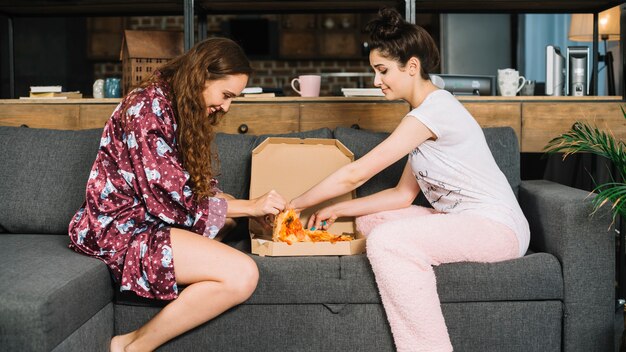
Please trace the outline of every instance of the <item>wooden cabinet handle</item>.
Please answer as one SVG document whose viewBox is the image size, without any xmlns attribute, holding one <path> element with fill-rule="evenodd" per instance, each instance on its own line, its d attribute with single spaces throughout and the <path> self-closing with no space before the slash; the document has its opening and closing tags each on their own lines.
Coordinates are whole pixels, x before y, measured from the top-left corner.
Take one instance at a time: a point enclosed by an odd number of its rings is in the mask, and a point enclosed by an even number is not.
<svg viewBox="0 0 626 352">
<path fill-rule="evenodd" d="M 245 124 L 241 124 L 238 128 L 238 132 L 241 134 L 246 134 L 248 131 L 248 126 Z"/>
<path fill-rule="evenodd" d="M 352 124 L 350 127 L 353 129 L 359 130 L 360 128 L 361 127 L 357 124 Z"/>
</svg>

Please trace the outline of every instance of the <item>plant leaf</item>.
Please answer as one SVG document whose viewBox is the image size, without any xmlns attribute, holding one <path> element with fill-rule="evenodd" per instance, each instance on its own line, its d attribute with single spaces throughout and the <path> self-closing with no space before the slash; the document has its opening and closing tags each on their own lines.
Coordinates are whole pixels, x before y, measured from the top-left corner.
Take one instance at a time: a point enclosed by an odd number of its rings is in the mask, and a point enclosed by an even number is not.
<svg viewBox="0 0 626 352">
<path fill-rule="evenodd" d="M 548 143 L 544 148 L 545 153 L 563 153 L 564 159 L 570 155 L 577 153 L 584 152 L 590 153 L 604 157 L 610 160 L 618 171 L 621 180 L 626 180 L 626 144 L 621 140 L 617 140 L 611 131 L 606 132 L 601 130 L 596 126 L 583 121 L 576 121 L 570 130 L 551 140 Z M 596 212 L 603 206 L 608 203 L 612 203 L 611 210 L 614 222 L 618 215 L 626 218 L 626 184 L 622 182 L 616 182 L 611 175 L 613 181 L 598 185 L 593 177 L 591 178 L 596 186 L 594 192 L 598 194 L 592 199 L 593 209 L 592 215 Z M 619 106 L 622 112 L 622 116 L 626 119 L 626 111 L 623 106 Z"/>
</svg>

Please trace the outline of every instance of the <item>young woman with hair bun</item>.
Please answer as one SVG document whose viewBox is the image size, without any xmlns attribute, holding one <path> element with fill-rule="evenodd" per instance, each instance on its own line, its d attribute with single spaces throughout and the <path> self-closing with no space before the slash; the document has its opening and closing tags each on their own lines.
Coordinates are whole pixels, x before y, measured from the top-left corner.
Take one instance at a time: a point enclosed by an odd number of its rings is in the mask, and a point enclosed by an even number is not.
<svg viewBox="0 0 626 352">
<path fill-rule="evenodd" d="M 353 190 L 408 154 L 408 161 L 397 186 L 369 196 L 331 205 L 318 211 L 311 217 L 308 226 L 326 228 L 339 217 L 356 217 L 357 228 L 367 237 L 367 255 L 374 273 L 396 346 L 398 351 L 449 352 L 453 349 L 441 308 L 433 266 L 463 261 L 496 262 L 523 256 L 528 247 L 530 234 L 527 221 L 505 176 L 498 167 L 487 144 L 481 127 L 457 99 L 448 92 L 437 87 L 431 81 L 429 75 L 439 64 L 439 54 L 433 39 L 423 28 L 406 22 L 395 9 L 384 9 L 366 26 L 370 34 L 370 63 L 375 72 L 375 86 L 380 87 L 388 100 L 404 99 L 413 108 L 387 138 L 363 157 L 343 167 L 300 196 L 292 200 L 288 206 L 298 211 Z M 421 191 L 433 208 L 410 205 Z"/>
</svg>

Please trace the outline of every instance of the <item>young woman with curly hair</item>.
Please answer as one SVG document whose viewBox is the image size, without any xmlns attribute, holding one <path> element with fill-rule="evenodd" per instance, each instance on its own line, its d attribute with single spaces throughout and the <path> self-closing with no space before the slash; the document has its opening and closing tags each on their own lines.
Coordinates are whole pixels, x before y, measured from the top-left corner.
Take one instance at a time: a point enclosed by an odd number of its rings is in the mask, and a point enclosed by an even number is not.
<svg viewBox="0 0 626 352">
<path fill-rule="evenodd" d="M 70 248 L 80 253 L 100 259 L 107 264 L 117 287 L 122 291 L 133 291 L 137 296 L 172 301 L 140 329 L 112 338 L 110 351 L 152 351 L 167 341 L 213 318 L 250 297 L 257 286 L 258 270 L 253 260 L 243 253 L 215 240 L 228 218 L 276 214 L 286 206 L 284 200 L 275 190 L 253 200 L 238 200 L 219 191 L 213 168 L 215 164 L 211 148 L 215 125 L 228 110 L 233 98 L 239 95 L 245 86 L 252 69 L 242 49 L 233 41 L 223 38 L 211 38 L 197 44 L 185 54 L 168 62 L 124 98 L 105 125 L 98 153 L 90 174 L 86 190 L 86 201 L 73 218 L 69 226 Z"/>
</svg>

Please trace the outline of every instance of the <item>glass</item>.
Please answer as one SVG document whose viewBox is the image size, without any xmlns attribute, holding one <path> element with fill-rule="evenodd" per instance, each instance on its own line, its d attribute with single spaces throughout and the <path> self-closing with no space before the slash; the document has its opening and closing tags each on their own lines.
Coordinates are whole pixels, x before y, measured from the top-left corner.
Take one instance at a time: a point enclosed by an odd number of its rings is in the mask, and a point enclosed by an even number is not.
<svg viewBox="0 0 626 352">
<path fill-rule="evenodd" d="M 104 94 L 105 98 L 120 98 L 121 96 L 121 79 L 119 78 L 108 78 L 105 80 L 104 89 Z"/>
<path fill-rule="evenodd" d="M 527 80 L 520 92 L 520 95 L 523 96 L 534 96 L 535 92 L 535 81 L 533 80 Z"/>
</svg>

